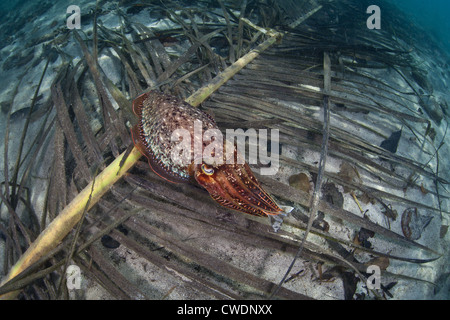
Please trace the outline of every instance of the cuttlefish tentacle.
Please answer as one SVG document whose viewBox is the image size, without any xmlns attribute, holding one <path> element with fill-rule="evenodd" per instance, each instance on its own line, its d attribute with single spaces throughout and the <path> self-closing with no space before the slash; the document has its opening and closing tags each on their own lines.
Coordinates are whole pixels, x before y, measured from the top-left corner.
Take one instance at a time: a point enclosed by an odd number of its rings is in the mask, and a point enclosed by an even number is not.
<svg viewBox="0 0 450 320">
<path fill-rule="evenodd" d="M 239 211 L 258 216 L 274 215 L 278 214 L 282 211 L 270 196 L 261 186 L 246 163 L 244 164 L 224 164 L 215 169 L 213 174 L 205 174 L 203 169 L 198 165 L 193 174 L 196 181 L 208 191 L 213 199 L 222 205 Z"/>
<path fill-rule="evenodd" d="M 176 146 L 176 141 L 172 141 L 172 134 L 177 129 L 184 129 L 188 131 L 194 142 L 194 122 L 200 120 L 203 132 L 209 129 L 219 129 L 211 115 L 207 114 L 176 97 L 154 91 L 150 91 L 139 96 L 133 102 L 133 111 L 138 118 L 138 123 L 131 130 L 133 142 L 138 150 L 147 157 L 151 169 L 162 178 L 174 183 L 185 183 L 194 181 L 206 189 L 214 200 L 223 206 L 231 209 L 258 216 L 277 215 L 283 211 L 272 198 L 262 187 L 253 174 L 247 163 L 238 163 L 228 164 L 224 162 L 217 165 L 203 161 L 199 163 L 193 162 L 185 164 L 174 161 L 172 152 Z M 203 150 L 208 145 L 203 142 Z M 190 153 L 193 157 L 193 149 Z M 237 160 L 236 150 L 235 155 Z"/>
</svg>

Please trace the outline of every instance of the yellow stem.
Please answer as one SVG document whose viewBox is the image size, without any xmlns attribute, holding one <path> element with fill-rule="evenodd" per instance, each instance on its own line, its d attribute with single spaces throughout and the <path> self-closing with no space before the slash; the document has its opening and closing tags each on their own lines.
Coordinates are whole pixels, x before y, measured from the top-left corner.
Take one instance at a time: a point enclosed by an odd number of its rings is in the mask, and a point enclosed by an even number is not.
<svg viewBox="0 0 450 320">
<path fill-rule="evenodd" d="M 203 102 L 206 99 L 214 92 L 230 79 L 238 72 L 257 57 L 262 52 L 275 43 L 281 37 L 281 33 L 277 33 L 273 36 L 272 36 L 242 57 L 239 59 L 220 74 L 215 77 L 209 84 L 201 88 L 185 100 L 191 105 L 196 106 Z"/>
<path fill-rule="evenodd" d="M 355 191 L 351 191 L 350 193 L 352 196 L 354 200 L 358 206 L 361 213 L 364 213 L 364 211 L 361 206 L 354 192 Z"/>
<path fill-rule="evenodd" d="M 0 286 L 11 280 L 38 260 L 59 244 L 62 240 L 72 229 L 82 217 L 84 210 L 88 210 L 95 205 L 100 198 L 108 191 L 110 187 L 122 177 L 138 160 L 141 156 L 140 152 L 134 147 L 120 169 L 120 164 L 125 153 L 123 153 L 117 158 L 106 168 L 73 199 L 46 228 L 31 245 L 11 269 L 9 273 L 3 280 Z M 185 100 L 192 105 L 197 106 L 213 93 L 217 89 L 253 60 L 263 51 L 275 43 L 280 35 L 277 34 L 269 38 L 247 54 L 238 60 L 216 77 L 207 85 L 201 88 Z M 20 291 L 13 291 L 0 296 L 0 300 L 7 299 L 14 299 Z"/>
<path fill-rule="evenodd" d="M 89 183 L 60 213 L 47 227 L 31 245 L 11 269 L 7 277 L 2 281 L 2 285 L 16 276 L 30 266 L 48 252 L 58 245 L 62 240 L 72 229 L 80 219 L 85 209 L 89 210 L 109 189 L 118 180 L 132 167 L 141 156 L 140 152 L 134 147 L 120 169 L 120 163 L 124 155 L 124 153 L 118 157 L 95 178 L 95 184 L 93 189 L 93 182 Z M 0 297 L 0 299 L 5 299 L 14 298 L 19 292 L 10 292 Z"/>
</svg>

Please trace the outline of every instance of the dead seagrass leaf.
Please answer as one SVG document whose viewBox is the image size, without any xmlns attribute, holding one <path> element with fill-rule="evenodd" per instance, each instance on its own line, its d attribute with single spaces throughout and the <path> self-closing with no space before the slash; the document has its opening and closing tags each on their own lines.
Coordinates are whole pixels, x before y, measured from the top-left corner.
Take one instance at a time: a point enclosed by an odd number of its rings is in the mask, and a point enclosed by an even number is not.
<svg viewBox="0 0 450 320">
<path fill-rule="evenodd" d="M 329 183 L 324 183 L 322 187 L 322 199 L 331 204 L 339 208 L 343 208 L 344 199 L 342 194 L 338 189 L 334 183 L 328 182 Z"/>
<path fill-rule="evenodd" d="M 365 263 L 365 267 L 366 266 L 376 265 L 379 266 L 381 270 L 386 270 L 389 265 L 389 258 L 387 257 L 376 257 Z"/>
<path fill-rule="evenodd" d="M 383 203 L 381 204 L 384 206 L 382 210 L 381 209 L 381 213 L 385 215 L 386 217 L 395 221 L 398 215 L 397 210 L 393 209 L 391 205 L 386 205 Z"/>
<path fill-rule="evenodd" d="M 359 184 L 363 183 L 358 172 L 357 169 L 347 162 L 343 161 L 340 167 L 340 170 L 338 174 L 338 175 L 342 180 L 349 183 L 350 184 Z M 344 186 L 344 192 L 347 193 L 353 190 L 346 186 Z"/>
<path fill-rule="evenodd" d="M 448 230 L 448 225 L 441 225 L 440 232 L 440 237 L 441 239 L 444 238 Z"/>
<path fill-rule="evenodd" d="M 375 198 L 372 197 L 366 193 L 363 193 L 359 198 L 362 203 L 367 204 L 372 203 L 370 204 L 375 204 L 376 202 Z"/>
<path fill-rule="evenodd" d="M 417 208 L 413 207 L 405 210 L 402 215 L 401 225 L 403 233 L 405 237 L 411 240 L 418 240 L 421 236 L 423 231 L 428 225 L 431 221 L 433 217 L 429 216 L 422 215 L 418 213 Z"/>
<path fill-rule="evenodd" d="M 423 182 L 420 187 L 421 192 L 422 192 L 425 196 L 428 192 L 424 186 L 423 187 Z"/>
<path fill-rule="evenodd" d="M 309 193 L 311 189 L 310 180 L 309 176 L 305 173 L 298 173 L 300 174 L 295 174 L 289 177 L 289 184 L 290 186 L 301 190 L 305 192 Z"/>
</svg>

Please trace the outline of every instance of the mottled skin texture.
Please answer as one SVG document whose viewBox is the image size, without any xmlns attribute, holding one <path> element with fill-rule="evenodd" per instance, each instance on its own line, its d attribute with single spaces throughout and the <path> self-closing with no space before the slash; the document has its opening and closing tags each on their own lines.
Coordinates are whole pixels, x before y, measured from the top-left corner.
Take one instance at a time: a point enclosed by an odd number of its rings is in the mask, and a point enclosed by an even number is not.
<svg viewBox="0 0 450 320">
<path fill-rule="evenodd" d="M 193 156 L 194 132 L 194 120 L 201 120 L 203 133 L 209 129 L 219 129 L 211 116 L 173 96 L 154 91 L 150 91 L 141 95 L 133 101 L 133 110 L 139 119 L 138 124 L 132 128 L 132 137 L 135 145 L 147 158 L 151 169 L 161 177 L 171 182 L 178 183 L 184 183 L 195 181 L 209 192 L 212 198 L 223 206 L 253 215 L 262 216 L 278 214 L 282 211 L 273 199 L 263 189 L 247 164 L 213 164 L 204 162 L 181 165 L 176 163 L 172 160 L 171 153 L 177 142 L 171 142 L 172 133 L 177 129 L 185 129 L 190 132 L 192 139 L 192 148 L 191 152 Z M 208 142 L 203 142 L 204 149 Z"/>
<path fill-rule="evenodd" d="M 212 128 L 217 128 L 217 126 L 212 118 L 208 115 L 200 110 L 173 96 L 152 91 L 139 96 L 133 103 L 133 111 L 138 117 L 139 121 L 138 125 L 133 128 L 133 140 L 135 144 L 142 153 L 147 156 L 151 167 L 158 175 L 171 182 L 188 182 L 190 178 L 187 167 L 178 165 L 172 161 L 171 156 L 172 149 L 176 144 L 170 141 L 172 133 L 177 129 L 183 128 L 189 131 L 192 137 L 194 136 L 194 120 L 202 120 L 203 131 Z"/>
</svg>

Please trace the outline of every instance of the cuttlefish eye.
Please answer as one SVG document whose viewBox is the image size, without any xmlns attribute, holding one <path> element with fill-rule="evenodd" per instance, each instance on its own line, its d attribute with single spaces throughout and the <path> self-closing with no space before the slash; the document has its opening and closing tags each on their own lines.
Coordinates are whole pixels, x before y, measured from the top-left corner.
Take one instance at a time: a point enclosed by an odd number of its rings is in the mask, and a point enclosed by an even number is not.
<svg viewBox="0 0 450 320">
<path fill-rule="evenodd" d="M 214 168 L 205 164 L 202 164 L 201 166 L 202 172 L 206 174 L 207 175 L 212 175 L 214 172 Z"/>
</svg>

